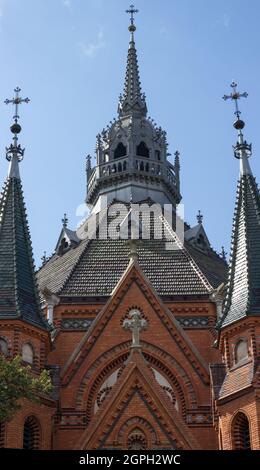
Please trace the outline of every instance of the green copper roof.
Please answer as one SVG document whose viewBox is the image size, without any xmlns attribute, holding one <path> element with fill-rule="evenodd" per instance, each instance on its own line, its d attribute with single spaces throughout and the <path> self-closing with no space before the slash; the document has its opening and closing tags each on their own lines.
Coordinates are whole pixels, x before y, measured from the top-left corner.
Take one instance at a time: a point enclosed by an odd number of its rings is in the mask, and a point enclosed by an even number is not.
<svg viewBox="0 0 260 470">
<path fill-rule="evenodd" d="M 222 327 L 250 315 L 260 315 L 260 198 L 258 189 L 254 178 L 250 171 L 241 175 L 238 184 L 232 236 L 230 265 L 226 299 L 222 318 L 219 325 Z"/>
<path fill-rule="evenodd" d="M 37 288 L 34 271 L 34 267 L 31 243 L 24 202 L 21 182 L 19 177 L 8 177 L 2 192 L 0 202 L 0 318 L 19 318 L 30 323 L 42 328 L 49 328 L 49 325 L 42 315 L 39 301 Z"/>
</svg>

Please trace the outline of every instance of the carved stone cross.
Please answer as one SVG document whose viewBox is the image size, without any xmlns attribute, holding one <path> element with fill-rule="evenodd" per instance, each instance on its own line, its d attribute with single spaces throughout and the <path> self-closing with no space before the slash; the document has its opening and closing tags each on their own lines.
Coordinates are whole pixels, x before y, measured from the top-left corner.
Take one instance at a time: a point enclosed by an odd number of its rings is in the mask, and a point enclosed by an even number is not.
<svg viewBox="0 0 260 470">
<path fill-rule="evenodd" d="M 131 347 L 134 348 L 139 348 L 141 347 L 140 342 L 140 331 L 143 330 L 147 329 L 148 324 L 146 320 L 141 317 L 141 315 L 140 311 L 136 309 L 132 309 L 129 313 L 129 318 L 125 319 L 123 323 L 123 328 L 126 330 L 130 329 L 132 332 L 132 343 Z"/>
</svg>

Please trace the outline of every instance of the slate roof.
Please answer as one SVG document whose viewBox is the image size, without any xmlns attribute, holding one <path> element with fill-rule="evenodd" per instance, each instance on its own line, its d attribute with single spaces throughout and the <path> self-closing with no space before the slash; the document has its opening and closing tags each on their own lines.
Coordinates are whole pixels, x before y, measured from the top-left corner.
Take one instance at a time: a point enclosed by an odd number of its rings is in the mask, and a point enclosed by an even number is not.
<svg viewBox="0 0 260 470">
<path fill-rule="evenodd" d="M 65 297 L 105 296 L 110 294 L 122 276 L 129 262 L 129 247 L 126 240 L 106 240 L 94 239 L 81 241 L 78 246 L 72 248 L 60 256 L 55 253 L 37 273 L 39 286 L 41 290 L 46 287 L 52 292 Z M 159 295 L 207 295 L 225 280 L 226 270 L 226 263 L 212 250 L 206 254 L 189 245 L 188 242 L 177 250 L 166 250 L 165 240 L 150 239 L 138 242 L 137 252 L 138 251 L 140 267 L 147 276 Z"/>
<path fill-rule="evenodd" d="M 242 174 L 238 182 L 236 204 L 233 225 L 231 249 L 230 266 L 228 278 L 227 293 L 223 311 L 223 315 L 219 326 L 223 327 L 231 323 L 247 316 L 260 314 L 260 201 L 259 192 L 254 178 L 252 174 Z"/>
<path fill-rule="evenodd" d="M 20 318 L 28 322 L 44 329 L 49 327 L 41 312 L 35 277 L 31 243 L 24 202 L 21 182 L 19 178 L 15 177 L 8 177 L 4 186 L 0 201 L 0 318 Z"/>
<path fill-rule="evenodd" d="M 229 370 L 226 375 L 220 390 L 219 393 L 219 398 L 223 398 L 239 391 L 251 385 L 253 380 L 254 374 L 254 365 L 252 361 L 251 361 L 233 369 Z"/>
</svg>

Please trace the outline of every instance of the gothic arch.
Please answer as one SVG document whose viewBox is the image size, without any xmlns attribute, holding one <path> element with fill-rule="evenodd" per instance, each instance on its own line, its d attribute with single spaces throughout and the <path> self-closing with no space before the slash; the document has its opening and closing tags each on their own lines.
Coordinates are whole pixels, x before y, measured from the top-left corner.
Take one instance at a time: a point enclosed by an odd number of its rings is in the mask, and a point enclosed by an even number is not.
<svg viewBox="0 0 260 470">
<path fill-rule="evenodd" d="M 144 141 L 142 141 L 137 145 L 136 150 L 136 155 L 139 156 L 146 158 L 149 158 L 150 154 L 149 149 L 147 145 Z"/>
<path fill-rule="evenodd" d="M 238 411 L 233 418 L 231 423 L 231 427 L 232 449 L 234 450 L 251 450 L 250 426 L 249 417 L 242 411 Z"/>
<path fill-rule="evenodd" d="M 239 338 L 234 345 L 234 364 L 239 364 L 240 362 L 249 358 L 249 348 L 248 339 L 246 338 Z"/>
<path fill-rule="evenodd" d="M 38 420 L 35 416 L 31 415 L 26 418 L 24 422 L 23 433 L 23 449 L 32 450 L 36 450 L 40 449 L 41 441 L 41 428 L 40 424 Z"/>
<path fill-rule="evenodd" d="M 28 341 L 23 343 L 21 348 L 22 356 L 22 360 L 32 366 L 35 364 L 35 349 L 32 343 Z"/>
<path fill-rule="evenodd" d="M 94 406 L 101 386 L 112 373 L 123 366 L 129 354 L 130 343 L 128 342 L 116 346 L 99 357 L 86 372 L 76 392 L 75 400 L 77 408 L 86 409 L 86 414 L 87 422 L 89 422 L 94 412 Z M 191 381 L 182 367 L 171 355 L 148 343 L 143 343 L 143 353 L 148 363 L 169 380 L 177 397 L 177 401 L 179 405 L 179 411 L 183 417 L 185 417 L 187 408 L 197 404 L 196 394 Z M 106 390 L 107 395 L 110 390 Z"/>
<path fill-rule="evenodd" d="M 127 149 L 125 145 L 121 142 L 119 142 L 116 147 L 114 151 L 114 159 L 122 158 L 123 157 L 127 155 Z"/>
<path fill-rule="evenodd" d="M 1 335 L 0 338 L 0 354 L 2 353 L 6 358 L 9 354 L 10 347 L 8 339 L 4 336 Z"/>
</svg>

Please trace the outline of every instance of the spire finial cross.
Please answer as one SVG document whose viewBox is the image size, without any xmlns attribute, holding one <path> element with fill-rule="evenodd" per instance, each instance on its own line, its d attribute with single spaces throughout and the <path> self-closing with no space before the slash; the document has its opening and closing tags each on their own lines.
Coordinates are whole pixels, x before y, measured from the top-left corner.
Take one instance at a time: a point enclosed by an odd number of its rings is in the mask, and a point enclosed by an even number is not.
<svg viewBox="0 0 260 470">
<path fill-rule="evenodd" d="M 126 9 L 126 13 L 130 14 L 130 19 L 132 26 L 134 23 L 134 14 L 137 13 L 138 13 L 138 9 L 135 9 L 133 3 L 127 11 Z"/>
<path fill-rule="evenodd" d="M 138 9 L 136 9 L 135 10 L 134 5 L 130 5 L 130 7 L 127 11 L 126 9 L 126 13 L 130 14 L 130 21 L 131 23 L 128 29 L 132 34 L 133 37 L 133 34 L 136 29 L 135 25 L 134 24 L 134 14 L 137 13 L 138 13 Z"/>
<path fill-rule="evenodd" d="M 234 80 L 231 84 L 232 91 L 230 95 L 224 95 L 223 98 L 225 101 L 229 99 L 233 100 L 235 103 L 235 113 L 234 113 L 237 117 L 238 120 L 241 113 L 238 107 L 238 98 L 239 100 L 242 96 L 243 97 L 247 98 L 248 94 L 247 92 L 241 93 L 237 91 L 237 83 L 235 83 Z"/>
<path fill-rule="evenodd" d="M 132 343 L 131 347 L 134 348 L 140 348 L 140 331 L 143 330 L 147 329 L 148 324 L 146 320 L 145 319 L 141 317 L 141 312 L 137 309 L 135 308 L 129 311 L 129 318 L 125 319 L 123 323 L 123 328 L 126 330 L 130 329 L 132 332 Z"/>
<path fill-rule="evenodd" d="M 197 220 L 199 224 L 202 224 L 203 218 L 203 216 L 200 210 L 198 210 Z"/>
<path fill-rule="evenodd" d="M 13 117 L 13 119 L 15 120 L 16 124 L 19 118 L 18 112 L 18 108 L 21 103 L 29 103 L 30 99 L 28 97 L 23 99 L 24 98 L 21 98 L 19 94 L 21 90 L 18 86 L 14 89 L 15 95 L 12 99 L 6 99 L 4 103 L 6 104 L 10 104 L 10 103 L 15 105 L 15 114 Z"/>
<path fill-rule="evenodd" d="M 62 223 L 64 228 L 66 228 L 68 223 L 68 218 L 66 213 L 64 213 L 64 217 L 62 219 Z"/>
<path fill-rule="evenodd" d="M 12 99 L 7 99 L 3 102 L 6 104 L 11 104 L 15 105 L 15 113 L 13 117 L 14 122 L 11 126 L 10 130 L 14 136 L 13 138 L 14 144 L 11 144 L 6 150 L 6 157 L 9 162 L 15 154 L 18 159 L 18 162 L 22 160 L 24 153 L 24 149 L 21 148 L 20 143 L 18 146 L 18 135 L 21 131 L 22 128 L 18 122 L 19 118 L 18 111 L 19 105 L 22 103 L 29 103 L 30 99 L 28 98 L 21 98 L 19 94 L 21 90 L 18 86 L 14 89 L 15 95 Z"/>
</svg>

